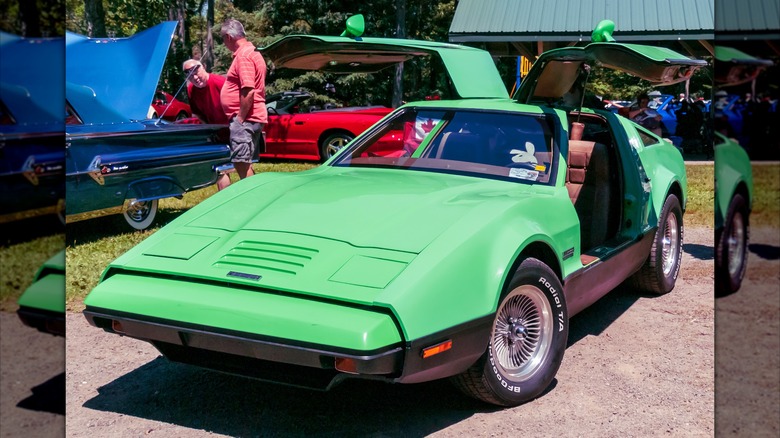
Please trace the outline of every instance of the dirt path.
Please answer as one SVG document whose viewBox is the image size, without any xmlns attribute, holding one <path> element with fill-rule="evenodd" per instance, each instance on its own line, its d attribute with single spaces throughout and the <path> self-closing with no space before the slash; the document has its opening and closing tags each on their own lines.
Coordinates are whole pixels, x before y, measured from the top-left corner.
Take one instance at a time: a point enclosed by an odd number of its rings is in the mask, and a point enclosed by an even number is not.
<svg viewBox="0 0 780 438">
<path fill-rule="evenodd" d="M 64 338 L 43 333 L 23 325 L 15 313 L 9 312 L 0 312 L 0 395 L 0 437 L 17 437 L 26 436 L 40 438 L 58 438 L 65 434 L 64 398 L 65 390 L 64 354 L 65 348 Z"/>
</svg>

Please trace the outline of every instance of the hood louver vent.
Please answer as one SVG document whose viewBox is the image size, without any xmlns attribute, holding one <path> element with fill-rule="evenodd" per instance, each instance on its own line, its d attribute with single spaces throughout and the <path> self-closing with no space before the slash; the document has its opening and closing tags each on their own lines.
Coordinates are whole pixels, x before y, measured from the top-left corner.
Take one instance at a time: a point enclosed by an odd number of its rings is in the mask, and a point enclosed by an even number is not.
<svg viewBox="0 0 780 438">
<path fill-rule="evenodd" d="M 308 262 L 320 252 L 318 250 L 295 246 L 253 241 L 243 241 L 230 250 L 216 261 L 212 266 L 220 268 L 253 268 L 295 275 L 305 268 Z"/>
</svg>

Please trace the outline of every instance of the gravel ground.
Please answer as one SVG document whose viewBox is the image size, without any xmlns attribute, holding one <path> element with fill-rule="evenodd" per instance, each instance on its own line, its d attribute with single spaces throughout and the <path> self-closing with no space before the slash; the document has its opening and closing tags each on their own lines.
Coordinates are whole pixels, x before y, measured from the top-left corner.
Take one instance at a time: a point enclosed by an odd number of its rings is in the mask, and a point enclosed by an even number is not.
<svg viewBox="0 0 780 438">
<path fill-rule="evenodd" d="M 679 436 L 778 436 L 778 347 L 779 337 L 778 274 L 780 244 L 773 230 L 753 230 L 748 281 L 739 293 L 717 300 L 719 357 L 715 361 L 712 233 L 706 228 L 686 229 L 683 265 L 676 289 L 663 297 L 643 296 L 625 288 L 614 291 L 572 320 L 569 345 L 560 370 L 550 390 L 536 400 L 512 409 L 499 409 L 468 399 L 444 381 L 412 385 L 392 385 L 363 381 L 348 382 L 326 393 L 273 385 L 168 362 L 150 344 L 102 332 L 88 325 L 80 313 L 68 313 L 66 437 L 354 436 L 534 436 L 587 436 L 610 437 Z M 48 353 L 40 346 L 58 339 L 20 325 L 13 314 L 2 314 L 3 346 L 2 388 L 3 392 L 2 436 L 62 436 L 63 415 L 42 409 L 25 408 L 20 405 L 38 388 L 59 377 L 56 344 Z M 750 322 L 753 329 L 730 329 L 726 318 Z M 718 374 L 718 432 L 714 415 L 715 369 Z M 25 368 L 7 366 L 8 356 L 26 359 Z M 9 337 L 20 342 L 9 347 Z"/>
</svg>

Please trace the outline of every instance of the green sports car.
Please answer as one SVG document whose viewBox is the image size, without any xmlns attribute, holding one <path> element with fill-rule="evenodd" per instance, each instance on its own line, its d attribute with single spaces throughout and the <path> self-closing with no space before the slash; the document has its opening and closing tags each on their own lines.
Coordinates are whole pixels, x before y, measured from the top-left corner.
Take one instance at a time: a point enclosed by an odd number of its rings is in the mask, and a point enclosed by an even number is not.
<svg viewBox="0 0 780 438">
<path fill-rule="evenodd" d="M 749 235 L 749 219 L 753 201 L 753 183 L 752 168 L 748 154 L 738 142 L 722 133 L 715 131 L 714 138 L 715 166 L 714 170 L 716 183 L 715 190 L 715 296 L 724 296 L 735 292 L 740 289 L 747 267 Z M 715 46 L 714 83 L 720 87 L 729 87 L 751 83 L 751 89 L 755 95 L 755 81 L 760 74 L 772 65 L 772 61 L 754 57 L 735 48 L 723 46 Z"/>
<path fill-rule="evenodd" d="M 609 111 L 581 107 L 590 64 L 624 69 L 659 85 L 684 81 L 704 63 L 662 48 L 616 43 L 610 36 L 611 23 L 601 23 L 590 45 L 553 50 L 540 56 L 515 96 L 509 97 L 488 51 L 438 42 L 360 37 L 358 16 L 350 18 L 347 35 L 338 37 L 288 36 L 261 50 L 278 68 L 318 69 L 333 72 L 373 72 L 417 56 L 437 57 L 447 69 L 451 84 L 450 99 L 407 103 L 375 124 L 320 167 L 297 173 L 265 173 L 242 181 L 210 197 L 111 263 L 86 299 L 85 316 L 94 327 L 150 342 L 170 360 L 287 384 L 326 389 L 350 377 L 411 384 L 450 377 L 465 393 L 492 404 L 513 406 L 534 398 L 549 386 L 561 363 L 567 344 L 569 319 L 629 278 L 641 289 L 660 295 L 673 289 L 680 268 L 687 183 L 682 155 L 671 143 Z"/>
<path fill-rule="evenodd" d="M 18 300 L 19 307 L 17 314 L 23 323 L 40 331 L 58 336 L 65 336 L 65 252 L 63 249 L 44 263 L 35 274 L 34 281 L 25 291 Z"/>
</svg>

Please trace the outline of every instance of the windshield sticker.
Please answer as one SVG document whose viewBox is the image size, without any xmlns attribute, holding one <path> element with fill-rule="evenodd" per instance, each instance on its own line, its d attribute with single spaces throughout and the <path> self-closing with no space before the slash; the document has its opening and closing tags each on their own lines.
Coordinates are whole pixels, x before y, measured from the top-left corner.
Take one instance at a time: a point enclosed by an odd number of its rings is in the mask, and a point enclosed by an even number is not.
<svg viewBox="0 0 780 438">
<path fill-rule="evenodd" d="M 539 178 L 539 172 L 537 171 L 520 168 L 510 168 L 509 171 L 509 177 L 535 181 Z"/>
<path fill-rule="evenodd" d="M 525 150 L 519 149 L 512 149 L 509 153 L 513 155 L 511 160 L 515 163 L 527 163 L 536 164 L 538 159 L 534 156 L 535 150 L 535 146 L 530 142 L 525 142 Z"/>
<path fill-rule="evenodd" d="M 546 171 L 546 165 L 542 164 L 537 164 L 534 169 L 537 171 L 544 172 Z"/>
</svg>

